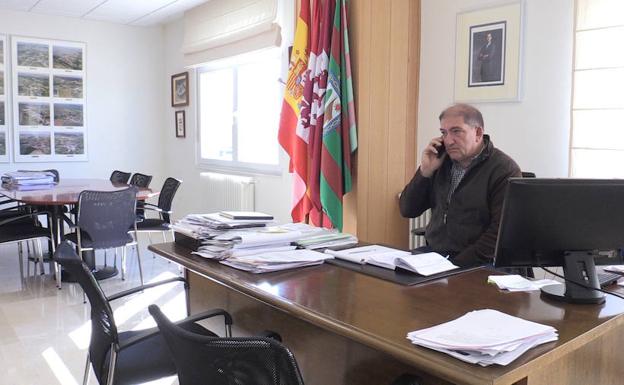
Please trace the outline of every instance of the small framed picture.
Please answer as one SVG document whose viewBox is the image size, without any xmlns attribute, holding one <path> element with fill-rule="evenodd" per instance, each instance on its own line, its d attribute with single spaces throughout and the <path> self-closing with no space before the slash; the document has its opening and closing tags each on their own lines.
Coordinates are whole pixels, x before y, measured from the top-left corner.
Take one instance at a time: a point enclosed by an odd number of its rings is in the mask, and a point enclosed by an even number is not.
<svg viewBox="0 0 624 385">
<path fill-rule="evenodd" d="M 185 106 L 189 105 L 189 77 L 188 72 L 185 72 L 177 74 L 171 76 L 171 91 L 172 107 L 176 107 Z"/>
<path fill-rule="evenodd" d="M 176 137 L 184 138 L 185 136 L 185 110 L 175 111 L 175 121 L 176 133 Z"/>
</svg>

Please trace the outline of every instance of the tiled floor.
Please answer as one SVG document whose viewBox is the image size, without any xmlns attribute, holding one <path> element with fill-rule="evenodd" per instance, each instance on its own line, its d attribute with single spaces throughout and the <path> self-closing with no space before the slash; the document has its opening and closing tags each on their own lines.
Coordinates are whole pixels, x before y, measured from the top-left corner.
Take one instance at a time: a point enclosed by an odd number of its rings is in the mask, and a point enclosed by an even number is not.
<svg viewBox="0 0 624 385">
<path fill-rule="evenodd" d="M 83 304 L 81 291 L 77 284 L 64 284 L 61 290 L 57 289 L 46 265 L 46 275 L 33 274 L 33 263 L 28 276 L 24 263 L 24 278 L 21 279 L 16 244 L 0 245 L 0 384 L 13 385 L 70 385 L 81 384 L 90 334 L 89 305 Z M 185 316 L 184 293 L 181 284 L 171 284 L 113 303 L 115 319 L 120 330 L 139 329 L 155 326 L 146 309 L 148 304 L 157 303 L 171 319 L 181 319 Z M 159 280 L 179 274 L 178 266 L 158 257 L 154 258 L 143 246 L 142 257 L 145 282 Z M 105 292 L 110 294 L 137 286 L 139 282 L 138 266 L 135 252 L 131 251 L 128 257 L 128 277 L 123 282 L 119 275 L 100 282 Z M 168 378 L 150 384 L 168 385 L 177 384 L 177 378 Z M 103 264 L 103 253 L 98 252 L 97 258 L 98 264 Z M 92 373 L 89 384 L 97 384 L 96 379 Z M 109 251 L 108 264 L 113 262 Z M 148 241 L 142 240 L 142 246 Z"/>
</svg>

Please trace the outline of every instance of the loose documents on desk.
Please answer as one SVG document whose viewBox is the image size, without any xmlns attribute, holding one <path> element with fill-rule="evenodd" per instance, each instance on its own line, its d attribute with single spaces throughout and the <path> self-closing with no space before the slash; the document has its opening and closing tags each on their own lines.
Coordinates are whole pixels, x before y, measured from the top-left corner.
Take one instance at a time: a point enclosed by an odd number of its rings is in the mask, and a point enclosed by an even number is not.
<svg viewBox="0 0 624 385">
<path fill-rule="evenodd" d="M 533 280 L 529 280 L 519 275 L 492 275 L 488 277 L 488 283 L 493 283 L 497 285 L 499 289 L 505 290 L 505 289 L 511 292 L 520 291 L 531 291 L 538 290 L 545 286 L 558 284 L 562 283 L 551 279 Z"/>
<path fill-rule="evenodd" d="M 433 252 L 413 255 L 409 252 L 378 245 L 371 245 L 343 250 L 326 250 L 325 252 L 338 258 L 357 263 L 373 265 L 393 270 L 398 267 L 411 271 L 424 276 L 427 276 L 458 268 L 459 267 L 451 263 L 448 259 L 437 253 Z"/>
<path fill-rule="evenodd" d="M 357 238 L 348 234 L 300 223 L 290 223 L 277 226 L 266 226 L 273 221 L 268 219 L 271 215 L 259 213 L 257 216 L 265 219 L 250 220 L 256 213 L 236 212 L 227 212 L 225 217 L 223 213 L 189 214 L 172 226 L 175 231 L 193 239 L 201 245 L 192 253 L 201 257 L 219 261 L 232 267 L 257 273 L 288 269 L 319 264 L 333 256 L 311 250 L 331 246 L 343 247 L 357 243 Z M 299 246 L 308 250 L 295 250 Z M 237 216 L 244 219 L 230 219 Z"/>
<path fill-rule="evenodd" d="M 529 321 L 494 310 L 485 309 L 470 312 L 454 320 L 432 327 L 408 333 L 407 338 L 414 344 L 445 353 L 466 362 L 487 366 L 492 364 L 505 365 L 509 364 L 531 348 L 558 339 L 558 334 L 556 329 L 550 326 Z"/>
<path fill-rule="evenodd" d="M 262 273 L 289 269 L 322 264 L 325 260 L 332 257 L 322 253 L 305 249 L 295 250 L 283 252 L 269 252 L 244 256 L 234 256 L 219 262 L 225 265 L 254 273 Z"/>
</svg>

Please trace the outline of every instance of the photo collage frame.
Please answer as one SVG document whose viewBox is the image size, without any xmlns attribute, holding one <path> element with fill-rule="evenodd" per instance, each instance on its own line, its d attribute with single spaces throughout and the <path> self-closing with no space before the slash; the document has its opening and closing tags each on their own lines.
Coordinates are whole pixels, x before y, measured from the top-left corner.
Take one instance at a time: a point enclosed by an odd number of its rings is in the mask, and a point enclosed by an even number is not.
<svg viewBox="0 0 624 385">
<path fill-rule="evenodd" d="M 86 45 L 82 43 L 22 37 L 11 37 L 13 143 L 14 161 L 19 162 L 71 161 L 87 161 L 87 148 L 85 54 Z"/>
<path fill-rule="evenodd" d="M 4 163 L 9 162 L 10 158 L 9 149 L 9 135 L 8 128 L 9 126 L 7 112 L 8 111 L 7 104 L 7 98 L 6 67 L 6 39 L 6 35 L 0 35 L 0 162 Z"/>
</svg>

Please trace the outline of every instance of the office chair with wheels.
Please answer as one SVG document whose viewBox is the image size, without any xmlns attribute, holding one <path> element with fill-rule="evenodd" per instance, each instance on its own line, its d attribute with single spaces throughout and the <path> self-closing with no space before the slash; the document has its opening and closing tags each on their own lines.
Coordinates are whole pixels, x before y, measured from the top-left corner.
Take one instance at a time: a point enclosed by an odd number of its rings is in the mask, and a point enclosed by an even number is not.
<svg viewBox="0 0 624 385">
<path fill-rule="evenodd" d="M 148 309 L 155 320 L 162 335 L 171 352 L 177 371 L 180 385 L 196 385 L 200 384 L 223 385 L 235 384 L 240 385 L 303 385 L 303 381 L 296 361 L 292 353 L 283 345 L 274 339 L 259 337 L 220 338 L 197 334 L 191 331 L 186 330 L 170 322 L 162 313 L 157 305 L 150 305 Z"/>
<path fill-rule="evenodd" d="M 127 184 L 129 179 L 130 179 L 131 173 L 129 173 L 117 170 L 114 170 L 109 178 L 111 182 L 116 183 L 123 184 Z"/>
<path fill-rule="evenodd" d="M 88 298 L 91 309 L 91 337 L 83 380 L 83 384 L 87 384 L 89 376 L 89 366 L 92 367 L 99 384 L 117 385 L 134 384 L 150 381 L 167 376 L 175 375 L 176 369 L 168 349 L 157 328 L 137 331 L 119 331 L 116 325 L 110 302 L 161 285 L 178 281 L 186 284 L 184 278 L 177 277 L 133 288 L 107 297 L 88 267 L 78 256 L 70 244 L 64 241 L 57 249 L 54 259 L 76 279 Z M 214 333 L 195 322 L 217 316 L 224 316 L 225 336 L 231 335 L 232 319 L 228 313 L 220 309 L 214 309 L 185 319 L 176 324 L 184 330 L 206 336 L 217 337 Z"/>
</svg>

